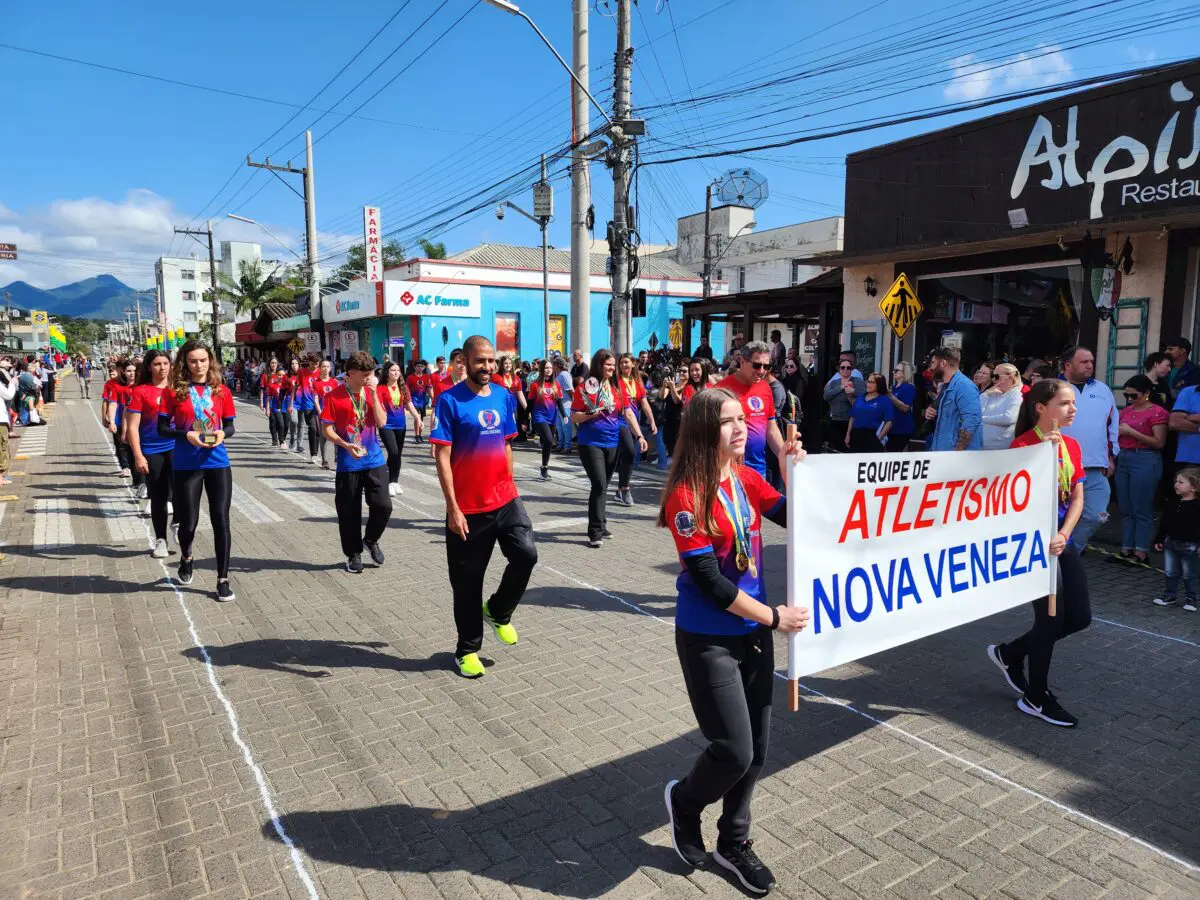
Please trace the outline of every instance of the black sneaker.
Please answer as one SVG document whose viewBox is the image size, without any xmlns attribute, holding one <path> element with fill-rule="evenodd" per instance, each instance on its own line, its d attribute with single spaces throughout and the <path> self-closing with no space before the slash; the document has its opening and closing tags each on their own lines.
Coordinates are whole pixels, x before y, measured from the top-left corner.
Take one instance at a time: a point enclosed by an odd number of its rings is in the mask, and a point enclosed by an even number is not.
<svg viewBox="0 0 1200 900">
<path fill-rule="evenodd" d="M 672 780 L 665 786 L 664 801 L 668 813 L 672 844 L 676 852 L 685 863 L 693 868 L 702 868 L 707 861 L 708 855 L 704 845 L 700 817 L 685 818 L 674 807 L 672 793 L 679 780 Z"/>
<path fill-rule="evenodd" d="M 220 602 L 228 602 L 235 600 L 235 594 L 228 580 L 229 579 L 220 579 L 217 585 L 217 600 Z"/>
<path fill-rule="evenodd" d="M 1006 663 L 1002 657 L 999 645 L 988 645 L 987 654 L 990 660 L 1002 671 L 1007 682 L 1011 688 L 1019 694 L 1024 695 L 1028 689 L 1028 684 L 1023 671 L 1023 667 L 1011 666 Z"/>
<path fill-rule="evenodd" d="M 177 576 L 179 582 L 183 585 L 187 585 L 191 583 L 193 579 L 193 559 L 181 559 L 179 564 Z"/>
<path fill-rule="evenodd" d="M 360 574 L 363 570 L 363 566 L 361 558 L 361 554 L 355 554 L 348 557 L 345 565 L 347 573 Z"/>
<path fill-rule="evenodd" d="M 588 547 L 594 549 L 600 548 L 601 544 L 601 540 L 598 538 L 588 538 Z"/>
<path fill-rule="evenodd" d="M 376 566 L 382 566 L 385 561 L 385 556 L 378 542 L 372 542 L 364 541 L 364 547 L 369 553 L 372 560 Z"/>
<path fill-rule="evenodd" d="M 611 539 L 614 535 L 606 528 L 604 528 L 601 533 L 602 539 Z"/>
<path fill-rule="evenodd" d="M 540 481 L 546 481 L 550 480 L 550 476 L 548 468 L 544 466 L 540 468 Z"/>
<path fill-rule="evenodd" d="M 764 895 L 774 888 L 776 883 L 773 875 L 752 849 L 753 841 L 748 840 L 741 843 L 719 843 L 712 857 L 716 863 L 734 874 L 745 888 L 752 893 Z"/>
<path fill-rule="evenodd" d="M 1061 727 L 1074 727 L 1079 720 L 1064 709 L 1051 692 L 1047 691 L 1044 699 L 1040 705 L 1032 702 L 1027 695 L 1023 695 L 1017 702 L 1017 708 L 1024 713 L 1037 717 L 1051 724 Z"/>
</svg>

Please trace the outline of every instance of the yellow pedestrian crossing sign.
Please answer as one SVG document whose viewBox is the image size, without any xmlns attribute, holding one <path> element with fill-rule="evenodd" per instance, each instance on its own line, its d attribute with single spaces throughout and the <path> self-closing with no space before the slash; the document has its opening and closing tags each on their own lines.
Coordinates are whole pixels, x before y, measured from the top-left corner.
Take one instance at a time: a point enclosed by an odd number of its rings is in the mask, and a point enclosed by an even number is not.
<svg viewBox="0 0 1200 900">
<path fill-rule="evenodd" d="M 915 322 L 924 308 L 920 301 L 916 291 L 905 275 L 901 273 L 892 286 L 879 302 L 879 308 L 899 339 L 903 339 L 908 330 Z"/>
</svg>

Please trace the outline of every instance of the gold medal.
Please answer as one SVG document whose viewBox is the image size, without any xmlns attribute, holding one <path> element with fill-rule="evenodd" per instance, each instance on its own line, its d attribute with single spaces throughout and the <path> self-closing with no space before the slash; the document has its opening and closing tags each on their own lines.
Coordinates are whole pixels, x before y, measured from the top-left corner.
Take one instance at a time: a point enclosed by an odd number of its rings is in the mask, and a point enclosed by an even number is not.
<svg viewBox="0 0 1200 900">
<path fill-rule="evenodd" d="M 753 578 L 754 574 L 753 566 L 748 556 L 742 552 L 738 552 L 735 557 L 735 562 L 737 569 L 741 572 L 745 572 L 750 569 Z"/>
<path fill-rule="evenodd" d="M 752 558 L 751 557 L 748 561 L 749 574 L 753 578 L 758 578 L 757 568 Z"/>
</svg>

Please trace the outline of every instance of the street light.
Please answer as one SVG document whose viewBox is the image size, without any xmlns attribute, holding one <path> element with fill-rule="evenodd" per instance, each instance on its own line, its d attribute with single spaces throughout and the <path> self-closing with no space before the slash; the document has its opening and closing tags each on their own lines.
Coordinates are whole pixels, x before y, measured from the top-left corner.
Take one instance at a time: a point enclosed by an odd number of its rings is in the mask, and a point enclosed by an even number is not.
<svg viewBox="0 0 1200 900">
<path fill-rule="evenodd" d="M 543 318 L 545 359 L 550 357 L 550 327 L 548 277 L 548 258 L 547 227 L 552 215 L 552 191 L 546 179 L 545 155 L 541 159 L 541 181 L 534 187 L 535 211 L 541 203 L 546 203 L 544 215 L 533 215 L 511 201 L 505 200 L 496 207 L 496 218 L 503 220 L 505 207 L 515 211 L 537 224 L 541 231 L 541 238 L 543 286 Z M 487 2 L 501 3 L 506 0 L 487 0 Z M 538 187 L 540 186 L 546 194 L 539 194 Z"/>
<path fill-rule="evenodd" d="M 582 83 L 571 67 L 558 52 L 532 19 L 515 4 L 506 0 L 483 0 L 483 2 L 505 12 L 518 16 L 526 21 L 567 72 L 580 90 L 600 113 L 610 129 L 616 125 L 602 107 Z"/>
<path fill-rule="evenodd" d="M 298 258 L 303 263 L 307 266 L 307 261 L 281 240 L 273 233 L 258 221 L 228 212 L 225 217 L 238 221 L 254 225 L 260 228 L 278 244 Z"/>
</svg>

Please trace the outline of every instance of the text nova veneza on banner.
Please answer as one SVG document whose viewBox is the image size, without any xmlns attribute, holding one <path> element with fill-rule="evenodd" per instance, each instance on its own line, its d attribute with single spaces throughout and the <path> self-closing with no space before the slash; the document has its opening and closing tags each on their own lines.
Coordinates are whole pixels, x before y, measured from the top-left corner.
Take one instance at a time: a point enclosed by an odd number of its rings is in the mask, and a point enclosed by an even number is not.
<svg viewBox="0 0 1200 900">
<path fill-rule="evenodd" d="M 1056 563 L 1047 546 L 1057 531 L 1056 458 L 1053 445 L 1046 443 L 1033 447 L 994 451 L 861 455 L 818 455 L 790 465 L 788 497 L 788 603 L 812 610 L 808 629 L 789 636 L 789 680 L 822 671 L 1032 601 L 1053 591 Z"/>
</svg>

